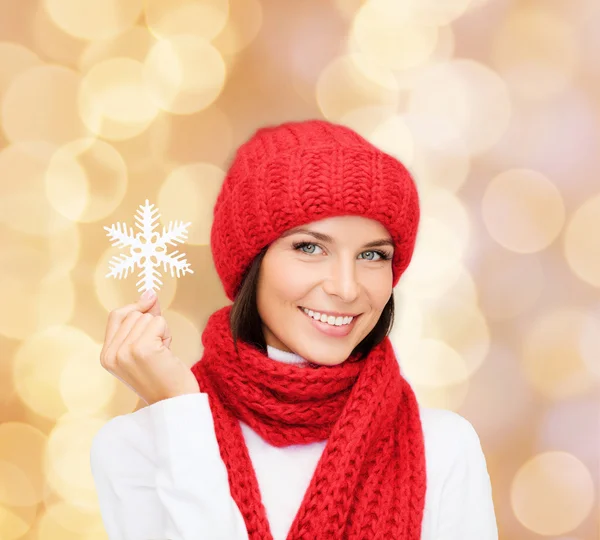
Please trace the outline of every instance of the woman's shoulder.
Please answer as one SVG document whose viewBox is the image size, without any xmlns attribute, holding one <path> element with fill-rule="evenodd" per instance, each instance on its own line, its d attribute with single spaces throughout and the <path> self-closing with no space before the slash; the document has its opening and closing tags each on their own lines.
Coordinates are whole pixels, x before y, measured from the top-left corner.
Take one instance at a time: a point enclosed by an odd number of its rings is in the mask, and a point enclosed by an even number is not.
<svg viewBox="0 0 600 540">
<path fill-rule="evenodd" d="M 432 472 L 442 473 L 458 465 L 463 461 L 475 457 L 481 457 L 483 454 L 479 437 L 471 422 L 456 412 L 449 410 L 435 408 L 421 407 L 420 413 L 424 439 L 425 450 L 428 467 Z"/>
</svg>

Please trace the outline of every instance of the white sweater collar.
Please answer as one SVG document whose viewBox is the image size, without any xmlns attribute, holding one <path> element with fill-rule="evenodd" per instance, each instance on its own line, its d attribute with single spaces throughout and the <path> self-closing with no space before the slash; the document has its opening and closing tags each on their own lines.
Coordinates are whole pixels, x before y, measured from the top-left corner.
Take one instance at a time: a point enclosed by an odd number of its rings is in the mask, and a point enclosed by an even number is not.
<svg viewBox="0 0 600 540">
<path fill-rule="evenodd" d="M 290 352 L 281 350 L 277 348 L 267 345 L 267 353 L 269 358 L 279 361 L 283 363 L 292 364 L 300 366 L 308 365 L 308 362 L 304 358 L 297 354 Z"/>
</svg>

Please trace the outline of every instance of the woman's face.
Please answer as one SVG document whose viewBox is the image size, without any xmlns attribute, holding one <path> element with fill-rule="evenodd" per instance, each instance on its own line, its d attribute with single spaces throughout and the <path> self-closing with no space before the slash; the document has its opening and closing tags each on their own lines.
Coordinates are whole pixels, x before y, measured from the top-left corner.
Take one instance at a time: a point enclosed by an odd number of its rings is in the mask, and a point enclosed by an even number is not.
<svg viewBox="0 0 600 540">
<path fill-rule="evenodd" d="M 257 292 L 257 306 L 262 322 L 266 344 L 282 350 L 296 353 L 312 363 L 327 365 L 337 365 L 347 359 L 353 350 L 373 329 L 392 293 L 392 257 L 394 248 L 391 237 L 385 227 L 377 221 L 358 216 L 341 216 L 316 221 L 288 231 L 270 245 L 263 259 L 259 272 Z M 302 308 L 313 310 L 310 316 Z M 349 325 L 347 315 L 354 315 Z M 315 320 L 319 313 L 319 323 Z"/>
</svg>

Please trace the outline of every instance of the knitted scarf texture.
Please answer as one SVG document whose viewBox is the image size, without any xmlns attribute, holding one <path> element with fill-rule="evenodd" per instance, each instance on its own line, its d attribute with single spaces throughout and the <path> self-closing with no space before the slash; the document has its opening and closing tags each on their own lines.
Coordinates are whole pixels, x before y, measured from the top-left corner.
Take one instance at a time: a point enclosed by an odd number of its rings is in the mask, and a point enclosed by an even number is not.
<svg viewBox="0 0 600 540">
<path fill-rule="evenodd" d="M 325 448 L 288 534 L 288 540 L 343 539 L 419 540 L 425 500 L 426 474 L 423 434 L 417 401 L 411 387 L 402 375 L 388 336 L 365 357 L 352 356 L 340 365 L 303 367 L 275 361 L 253 346 L 238 340 L 236 354 L 229 322 L 231 305 L 212 313 L 202 336 L 204 351 L 202 358 L 192 368 L 202 391 L 208 394 L 221 456 L 227 468 L 231 493 L 245 521 L 250 540 L 273 540 L 255 474 L 239 423 L 244 421 L 269 444 L 280 447 L 327 440 Z"/>
</svg>

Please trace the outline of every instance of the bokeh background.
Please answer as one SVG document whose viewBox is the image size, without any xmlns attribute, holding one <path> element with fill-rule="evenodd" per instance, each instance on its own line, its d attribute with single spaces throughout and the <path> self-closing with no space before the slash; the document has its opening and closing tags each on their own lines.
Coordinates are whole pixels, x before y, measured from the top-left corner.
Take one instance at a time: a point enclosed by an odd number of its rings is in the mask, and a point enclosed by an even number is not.
<svg viewBox="0 0 600 540">
<path fill-rule="evenodd" d="M 133 227 L 135 211 L 147 198 L 161 210 L 161 221 L 190 220 L 189 240 L 182 249 L 195 273 L 176 279 L 165 273 L 159 296 L 174 337 L 172 349 L 191 366 L 202 354 L 200 336 L 209 315 L 227 302 L 213 266 L 208 245 L 213 203 L 235 148 L 262 125 L 317 116 L 348 125 L 407 164 L 417 179 L 424 208 L 414 260 L 395 291 L 398 313 L 392 337 L 402 367 L 423 405 L 455 410 L 475 425 L 487 458 L 501 539 L 593 540 L 599 538 L 600 412 L 600 4 L 597 0 L 301 0 L 0 0 L 0 537 L 4 540 L 105 540 L 89 463 L 90 440 L 107 419 L 134 411 L 141 405 L 134 393 L 100 367 L 99 356 L 109 311 L 137 299 L 136 275 L 120 280 L 106 277 L 110 258 L 123 252 L 111 246 L 103 227 L 122 221 Z"/>
</svg>

